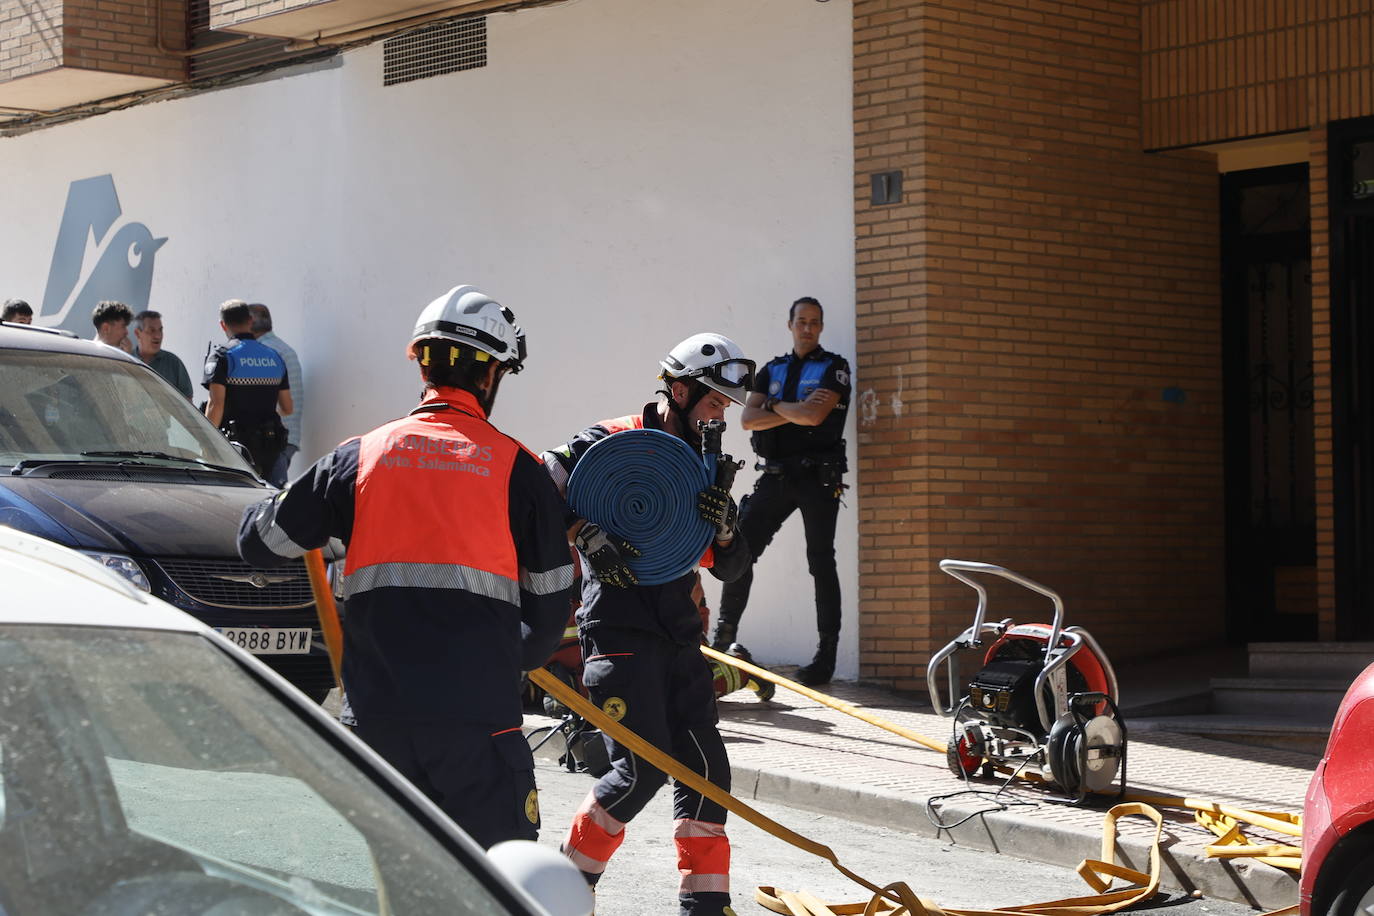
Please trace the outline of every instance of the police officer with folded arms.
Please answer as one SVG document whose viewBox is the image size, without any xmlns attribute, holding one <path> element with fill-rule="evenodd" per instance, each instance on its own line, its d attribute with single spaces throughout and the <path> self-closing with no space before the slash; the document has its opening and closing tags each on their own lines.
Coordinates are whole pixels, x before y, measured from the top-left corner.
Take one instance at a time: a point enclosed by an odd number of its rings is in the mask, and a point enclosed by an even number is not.
<svg viewBox="0 0 1374 916">
<path fill-rule="evenodd" d="M 202 383 L 209 393 L 205 415 L 231 440 L 246 447 L 258 474 L 266 478 L 287 442 L 287 433 L 281 418 L 294 412 L 286 364 L 276 351 L 256 340 L 252 330 L 252 316 L 248 303 L 235 299 L 227 301 L 220 306 L 220 325 L 230 342 L 213 347 L 207 358 Z"/>
<path fill-rule="evenodd" d="M 544 664 L 562 637 L 573 578 L 564 519 L 566 506 L 539 459 L 488 421 L 503 376 L 521 371 L 526 353 L 525 336 L 509 310 L 472 286 L 458 286 L 429 304 L 417 319 L 409 348 L 426 387 L 421 402 L 407 415 L 340 444 L 278 494 L 246 510 L 239 532 L 239 552 L 249 564 L 270 569 L 339 537 L 347 546 L 342 588 L 345 597 L 343 679 L 356 721 L 356 733 L 486 848 L 508 839 L 536 839 L 540 819 L 531 751 L 522 733 L 521 673 Z"/>
<path fill-rule="evenodd" d="M 841 596 L 834 552 L 837 517 L 847 468 L 844 430 L 851 390 L 849 365 L 843 357 L 820 347 L 824 308 L 814 297 L 801 297 L 791 305 L 787 325 L 793 339 L 793 350 L 770 361 L 757 374 L 740 419 L 744 428 L 750 430 L 760 472 L 753 491 L 741 504 L 740 528 L 755 562 L 789 516 L 799 509 L 803 522 L 809 571 L 814 580 L 818 644 L 813 660 L 797 670 L 797 680 L 812 687 L 828 683 L 833 675 L 841 621 Z M 743 575 L 723 586 L 713 645 L 721 651 L 733 643 L 749 597 L 753 576 L 753 562 Z"/>
</svg>

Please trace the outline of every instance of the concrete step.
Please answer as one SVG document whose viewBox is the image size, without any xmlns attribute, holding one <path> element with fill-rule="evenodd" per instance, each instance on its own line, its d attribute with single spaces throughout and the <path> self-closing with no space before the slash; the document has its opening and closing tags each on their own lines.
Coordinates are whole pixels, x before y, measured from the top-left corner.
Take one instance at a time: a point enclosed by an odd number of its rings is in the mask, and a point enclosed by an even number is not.
<svg viewBox="0 0 1374 916">
<path fill-rule="evenodd" d="M 1243 677 L 1247 671 L 1247 658 L 1243 648 L 1225 646 L 1171 653 L 1167 656 L 1124 662 L 1116 667 L 1121 690 L 1120 704 L 1125 717 L 1198 714 L 1210 712 L 1211 692 L 1210 680 L 1214 677 Z"/>
<path fill-rule="evenodd" d="M 1188 687 L 1176 690 L 1134 691 L 1123 688 L 1120 707 L 1123 715 L 1129 720 L 1138 717 L 1180 716 L 1206 714 L 1211 711 L 1212 693 L 1210 687 L 1200 688 Z"/>
<path fill-rule="evenodd" d="M 1212 683 L 1212 712 L 1218 714 L 1246 715 L 1298 719 L 1329 726 L 1349 685 L 1349 681 L 1343 680 L 1250 677 L 1246 678 L 1213 678 Z"/>
<path fill-rule="evenodd" d="M 1269 642 L 1248 644 L 1249 672 L 1252 677 L 1343 679 L 1348 684 L 1370 664 L 1374 662 L 1374 643 L 1346 642 Z"/>
<path fill-rule="evenodd" d="M 1280 719 L 1264 716 L 1212 714 L 1191 716 L 1147 717 L 1127 720 L 1128 740 L 1148 740 L 1148 733 L 1155 731 L 1189 734 L 1242 745 L 1290 750 L 1313 755 L 1313 767 L 1324 752 L 1330 724 L 1318 724 L 1308 721 Z"/>
</svg>

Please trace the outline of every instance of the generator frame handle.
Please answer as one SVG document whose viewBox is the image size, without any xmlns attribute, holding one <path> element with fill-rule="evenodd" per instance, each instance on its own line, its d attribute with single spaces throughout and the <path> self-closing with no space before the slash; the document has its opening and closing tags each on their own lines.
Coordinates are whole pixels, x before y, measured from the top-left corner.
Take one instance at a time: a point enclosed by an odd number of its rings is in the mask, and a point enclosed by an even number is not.
<svg viewBox="0 0 1374 916">
<path fill-rule="evenodd" d="M 986 622 L 987 594 L 984 586 L 968 574 L 985 574 L 998 576 L 1052 600 L 1054 608 L 1054 616 L 1049 640 L 1046 647 L 1046 663 L 1036 680 L 1035 693 L 1038 714 L 1047 731 L 1053 723 L 1043 697 L 1043 687 L 1050 673 L 1065 663 L 1082 643 L 1076 636 L 1070 639 L 1071 645 L 1056 653 L 1062 633 L 1063 601 L 1055 591 L 1029 578 L 1003 567 L 992 564 L 947 558 L 940 561 L 939 569 L 974 589 L 979 597 L 973 624 L 932 657 L 927 667 L 927 685 L 933 708 L 944 717 L 953 717 L 959 704 L 958 666 L 952 657 L 958 649 L 980 647 L 986 631 L 1000 636 L 1009 621 L 993 624 Z M 950 705 L 946 706 L 941 698 L 937 681 L 939 666 L 949 660 L 947 675 Z"/>
<path fill-rule="evenodd" d="M 1061 633 L 1064 610 L 1063 602 L 1057 592 L 1027 577 L 1000 566 L 974 561 L 947 559 L 939 561 L 939 569 L 974 589 L 979 596 L 973 624 L 965 634 L 973 633 L 974 641 L 967 644 L 972 647 L 980 644 L 978 640 L 982 633 L 987 607 L 987 594 L 983 586 L 965 574 L 975 573 L 999 576 L 1051 600 L 1054 608 L 1054 615 L 1047 647 L 1057 647 Z"/>
</svg>

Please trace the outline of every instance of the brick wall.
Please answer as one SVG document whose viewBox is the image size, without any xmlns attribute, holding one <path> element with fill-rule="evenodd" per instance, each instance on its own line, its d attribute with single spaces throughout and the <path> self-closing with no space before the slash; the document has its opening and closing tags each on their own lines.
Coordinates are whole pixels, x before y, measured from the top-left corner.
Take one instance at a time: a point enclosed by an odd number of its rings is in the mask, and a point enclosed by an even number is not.
<svg viewBox="0 0 1374 916">
<path fill-rule="evenodd" d="M 1006 565 L 1062 592 L 1071 624 L 1085 625 L 1117 659 L 1217 640 L 1223 626 L 1223 514 L 1217 184 L 1214 160 L 1203 154 L 1144 154 L 1141 139 L 1139 4 L 1132 0 L 995 2 L 855 0 L 855 68 L 861 676 L 906 688 L 919 688 L 927 655 L 971 621 L 974 593 L 937 572 L 938 559 L 951 556 Z M 1008 587 L 992 590 L 991 617 L 1047 618 L 1048 603 Z M 868 203 L 870 173 L 903 169 L 906 199 L 884 207 Z"/>
<path fill-rule="evenodd" d="M 183 57 L 167 53 L 159 47 L 159 5 L 161 9 L 161 44 L 168 50 L 186 48 L 185 22 L 186 0 L 66 0 L 65 61 L 66 66 L 171 80 L 186 79 L 186 65 Z"/>
<path fill-rule="evenodd" d="M 45 71 L 61 65 L 63 16 L 63 3 L 59 0 L 0 0 L 0 82 Z"/>
<path fill-rule="evenodd" d="M 1318 620 L 1319 638 L 1330 640 L 1336 636 L 1336 623 L 1333 444 L 1331 368 L 1332 364 L 1330 251 L 1327 129 L 1325 124 L 1310 130 L 1309 180 L 1311 217 L 1314 413 L 1316 492 L 1317 559 L 1315 588 Z"/>
<path fill-rule="evenodd" d="M 1161 148 L 1303 129 L 1312 125 L 1374 112 L 1374 11 L 1366 1 L 1334 0 L 1142 0 L 1145 120 L 1144 143 L 1147 148 Z"/>
<path fill-rule="evenodd" d="M 269 15 L 298 9 L 318 4 L 321 0 L 210 0 L 210 29 L 221 29 Z"/>
<path fill-rule="evenodd" d="M 113 73 L 173 80 L 185 79 L 185 59 L 158 49 L 158 5 L 162 8 L 161 25 L 164 48 L 171 49 L 185 48 L 186 0 L 8 0 L 0 0 L 0 83 L 64 66 Z"/>
</svg>

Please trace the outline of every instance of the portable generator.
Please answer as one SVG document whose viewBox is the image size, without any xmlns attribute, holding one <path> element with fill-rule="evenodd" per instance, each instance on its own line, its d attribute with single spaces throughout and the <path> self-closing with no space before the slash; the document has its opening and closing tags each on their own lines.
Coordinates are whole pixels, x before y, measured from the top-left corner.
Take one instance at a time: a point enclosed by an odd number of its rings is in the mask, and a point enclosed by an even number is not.
<svg viewBox="0 0 1374 916">
<path fill-rule="evenodd" d="M 979 597 L 972 625 L 932 657 L 927 666 L 927 684 L 934 709 L 955 721 L 946 756 L 951 771 L 965 779 L 983 766 L 983 775 L 991 776 L 998 766 L 1036 775 L 1057 785 L 1077 803 L 1091 794 L 1106 793 L 1119 776 L 1117 796 L 1125 791 L 1127 730 L 1118 707 L 1119 693 L 1115 672 L 1095 639 L 1080 627 L 1063 628 L 1063 603 L 1057 592 L 1005 568 L 980 562 L 946 559 L 939 563 L 941 570 L 973 588 Z M 1053 623 L 1014 624 L 1010 618 L 997 623 L 986 623 L 987 592 L 976 575 L 999 576 L 1053 601 Z M 958 656 L 978 651 L 982 666 L 964 685 L 959 675 Z M 942 697 L 937 678 L 942 665 L 946 667 L 948 704 Z"/>
</svg>

